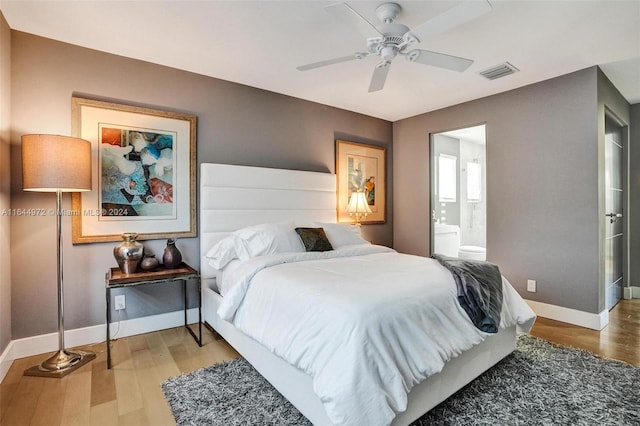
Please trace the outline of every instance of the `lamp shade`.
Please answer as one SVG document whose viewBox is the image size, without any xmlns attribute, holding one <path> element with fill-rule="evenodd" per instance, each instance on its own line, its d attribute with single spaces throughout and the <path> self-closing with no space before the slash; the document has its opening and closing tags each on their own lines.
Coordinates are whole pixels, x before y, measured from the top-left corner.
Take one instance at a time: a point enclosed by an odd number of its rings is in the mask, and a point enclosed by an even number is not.
<svg viewBox="0 0 640 426">
<path fill-rule="evenodd" d="M 34 134 L 22 136 L 22 154 L 23 186 L 24 191 L 49 192 L 75 192 L 88 191 L 92 190 L 91 173 L 91 143 L 85 140 L 72 137 L 53 135 L 43 135 Z"/>
<path fill-rule="evenodd" d="M 366 198 L 364 192 L 358 191 L 353 193 L 352 194 L 346 211 L 351 214 L 359 213 L 364 214 L 373 213 L 369 206 Z"/>
</svg>

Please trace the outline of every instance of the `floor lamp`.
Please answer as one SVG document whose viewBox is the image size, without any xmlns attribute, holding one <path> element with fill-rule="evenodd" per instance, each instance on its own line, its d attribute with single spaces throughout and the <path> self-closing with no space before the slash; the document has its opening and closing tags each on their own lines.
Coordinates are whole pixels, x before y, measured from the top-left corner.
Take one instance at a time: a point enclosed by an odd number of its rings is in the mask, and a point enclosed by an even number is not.
<svg viewBox="0 0 640 426">
<path fill-rule="evenodd" d="M 64 302 L 63 279 L 63 251 L 61 235 L 62 199 L 62 192 L 73 192 L 90 191 L 92 186 L 91 179 L 91 143 L 81 139 L 63 136 L 47 135 L 23 135 L 22 143 L 23 190 L 27 191 L 42 192 L 55 192 L 57 196 L 56 212 L 57 254 L 58 326 L 58 342 L 59 350 L 51 357 L 41 363 L 24 371 L 24 375 L 61 378 L 82 366 L 95 358 L 95 353 L 82 351 L 73 352 L 65 350 L 64 341 Z"/>
</svg>

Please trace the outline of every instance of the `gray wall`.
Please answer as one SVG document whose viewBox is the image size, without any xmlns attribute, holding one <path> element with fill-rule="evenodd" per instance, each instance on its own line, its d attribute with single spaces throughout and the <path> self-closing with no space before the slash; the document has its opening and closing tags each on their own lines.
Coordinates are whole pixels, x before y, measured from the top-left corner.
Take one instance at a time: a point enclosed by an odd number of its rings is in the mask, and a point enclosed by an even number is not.
<svg viewBox="0 0 640 426">
<path fill-rule="evenodd" d="M 1 213 L 10 209 L 10 124 L 10 91 L 11 35 L 9 26 L 0 11 L 0 254 L 0 354 L 4 351 L 11 340 L 11 281 L 10 258 L 10 216 Z"/>
<path fill-rule="evenodd" d="M 429 134 L 484 123 L 487 127 L 487 258 L 499 265 L 503 273 L 525 298 L 593 313 L 600 313 L 604 306 L 604 294 L 600 286 L 600 217 L 599 174 L 601 161 L 599 135 L 598 98 L 601 104 L 610 100 L 598 95 L 599 70 L 595 67 L 507 92 L 396 122 L 393 127 L 395 183 L 394 212 L 394 247 L 400 251 L 429 256 L 429 181 L 428 142 Z M 537 279 L 538 293 L 526 293 L 526 279 Z"/>
<path fill-rule="evenodd" d="M 385 121 L 253 88 L 148 63 L 116 56 L 13 31 L 11 127 L 12 154 L 12 208 L 51 208 L 56 204 L 54 195 L 22 192 L 20 136 L 26 133 L 70 134 L 70 98 L 74 95 L 191 113 L 198 115 L 198 161 L 335 172 L 335 138 L 373 144 L 387 148 L 388 180 L 387 224 L 363 226 L 364 236 L 377 243 L 391 245 L 393 241 L 393 176 L 392 123 Z M 55 220 L 50 217 L 12 218 L 11 257 L 13 270 L 21 273 L 13 275 L 12 327 L 14 339 L 56 331 L 55 274 Z M 104 273 L 115 264 L 112 254 L 114 243 L 75 245 L 70 244 L 70 220 L 63 220 L 65 260 L 66 328 L 70 329 L 104 323 Z M 176 288 L 168 288 L 161 292 L 128 290 L 125 318 L 171 311 L 180 309 L 180 294 Z M 179 240 L 178 244 L 187 262 L 199 267 L 199 240 L 193 238 Z M 165 240 L 145 244 L 156 253 L 161 253 Z M 71 202 L 66 196 L 64 202 L 68 206 Z"/>
<path fill-rule="evenodd" d="M 629 233 L 630 259 L 640 259 L 640 226 L 640 103 L 631 106 L 630 111 L 631 132 L 629 144 L 630 160 L 631 165 L 629 175 L 629 207 L 627 212 L 627 216 L 629 223 Z M 640 286 L 640 262 L 636 261 L 630 263 L 630 276 L 627 283 L 633 286 Z"/>
</svg>

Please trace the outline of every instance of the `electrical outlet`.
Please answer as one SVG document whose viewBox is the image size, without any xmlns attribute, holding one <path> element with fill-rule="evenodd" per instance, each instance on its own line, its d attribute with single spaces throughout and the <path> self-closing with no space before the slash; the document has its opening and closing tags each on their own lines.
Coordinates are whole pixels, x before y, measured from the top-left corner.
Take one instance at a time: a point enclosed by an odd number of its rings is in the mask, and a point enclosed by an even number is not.
<svg viewBox="0 0 640 426">
<path fill-rule="evenodd" d="M 536 281 L 534 280 L 529 279 L 528 281 L 527 279 L 527 291 L 530 292 L 537 292 L 537 288 Z"/>
<path fill-rule="evenodd" d="M 125 308 L 125 295 L 116 295 L 115 298 L 115 310 L 124 310 Z"/>
</svg>

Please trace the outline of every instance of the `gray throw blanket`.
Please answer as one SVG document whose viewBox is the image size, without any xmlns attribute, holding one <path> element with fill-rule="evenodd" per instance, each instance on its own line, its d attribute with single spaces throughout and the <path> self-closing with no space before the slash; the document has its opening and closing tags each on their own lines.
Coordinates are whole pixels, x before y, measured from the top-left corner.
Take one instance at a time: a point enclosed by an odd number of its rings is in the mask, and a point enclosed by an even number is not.
<svg viewBox="0 0 640 426">
<path fill-rule="evenodd" d="M 499 329 L 503 296 L 502 291 L 502 277 L 498 267 L 492 263 L 481 261 L 466 260 L 435 254 L 431 256 L 438 261 L 451 272 L 456 283 L 458 300 L 460 304 L 477 328 L 488 333 L 497 333 Z"/>
</svg>

